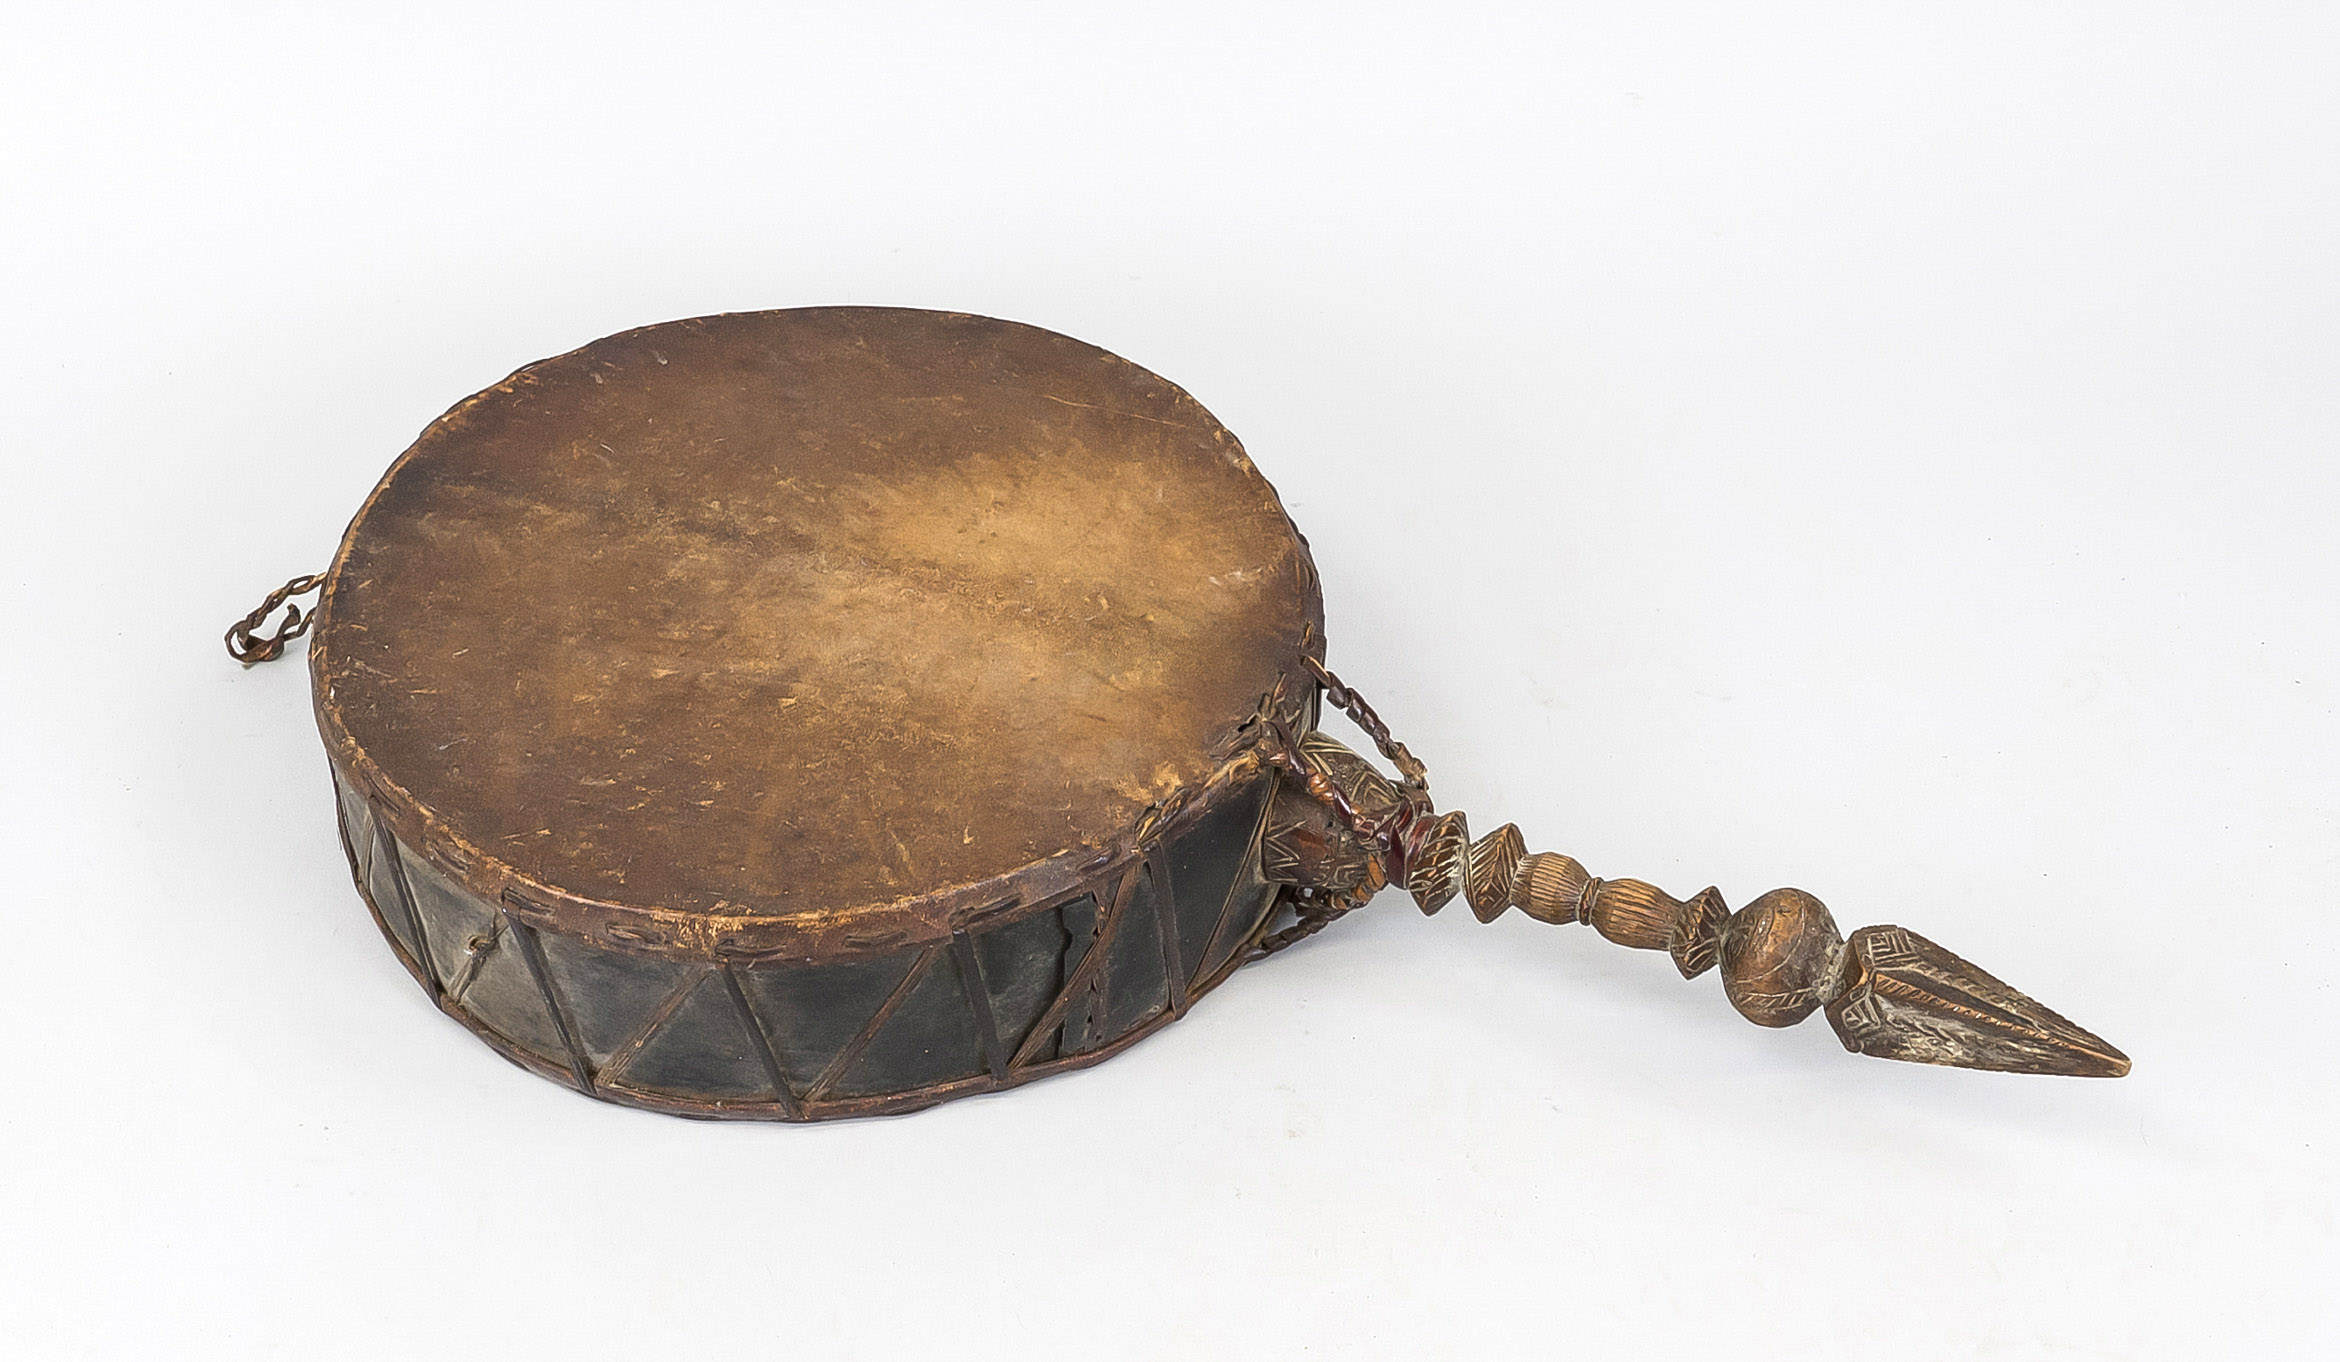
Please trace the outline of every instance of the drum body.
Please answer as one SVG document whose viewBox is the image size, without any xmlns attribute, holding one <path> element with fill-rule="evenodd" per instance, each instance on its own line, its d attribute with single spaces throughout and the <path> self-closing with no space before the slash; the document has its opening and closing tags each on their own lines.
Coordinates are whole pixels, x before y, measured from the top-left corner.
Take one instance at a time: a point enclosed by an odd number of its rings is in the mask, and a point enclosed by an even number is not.
<svg viewBox="0 0 2340 1362">
<path fill-rule="evenodd" d="M 309 662 L 345 847 L 358 888 L 399 958 L 439 1007 L 521 1066 L 603 1100 L 692 1116 L 802 1120 L 906 1111 L 1096 1062 L 1174 1018 L 1238 966 L 1277 910 L 1260 849 L 1278 778 L 1261 739 L 1315 723 L 1322 604 L 1305 545 L 1235 440 L 1182 390 L 1105 352 L 1036 328 L 955 314 L 843 307 L 708 318 L 629 332 L 530 367 L 449 411 L 398 461 L 353 522 L 324 585 Z"/>
<path fill-rule="evenodd" d="M 440 1008 L 520 1066 L 608 1101 L 691 1116 L 803 1120 L 909 1111 L 1097 1062 L 1173 1019 L 1233 970 L 1269 919 L 1278 889 L 1260 876 L 1259 843 L 1275 775 L 1260 771 L 1128 861 L 1108 865 L 1070 898 L 972 922 L 945 940 L 854 959 L 761 964 L 682 960 L 630 952 L 517 918 L 511 904 L 483 900 L 391 830 L 378 806 L 337 767 L 335 781 L 343 842 L 359 891 L 400 960 Z"/>
</svg>

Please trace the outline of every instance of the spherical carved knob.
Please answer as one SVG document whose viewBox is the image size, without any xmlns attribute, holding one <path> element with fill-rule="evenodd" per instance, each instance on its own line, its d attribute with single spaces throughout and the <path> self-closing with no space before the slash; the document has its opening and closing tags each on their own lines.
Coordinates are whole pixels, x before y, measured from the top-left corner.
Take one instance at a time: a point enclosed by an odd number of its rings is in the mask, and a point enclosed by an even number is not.
<svg viewBox="0 0 2340 1362">
<path fill-rule="evenodd" d="M 1828 1000 L 1843 940 L 1828 910 L 1818 898 L 1797 889 L 1783 888 L 1768 892 L 1731 916 L 1721 935 L 1721 974 L 1727 998 L 1742 1015 L 1761 1026 L 1780 1027 L 1795 1025 Z"/>
</svg>

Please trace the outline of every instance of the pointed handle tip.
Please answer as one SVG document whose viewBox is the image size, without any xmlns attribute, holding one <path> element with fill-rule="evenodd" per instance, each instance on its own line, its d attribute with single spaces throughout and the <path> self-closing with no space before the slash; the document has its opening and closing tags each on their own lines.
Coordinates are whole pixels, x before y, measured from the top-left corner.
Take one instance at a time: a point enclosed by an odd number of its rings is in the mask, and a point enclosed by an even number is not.
<svg viewBox="0 0 2340 1362">
<path fill-rule="evenodd" d="M 2116 1079 L 2131 1072 L 2131 1060 L 2119 1050 L 1972 964 L 1908 929 L 1889 925 L 1863 928 L 1845 942 L 1836 996 L 1826 1005 L 1826 1016 L 1847 1050 L 1875 1057 L 1995 1071 Z"/>
</svg>

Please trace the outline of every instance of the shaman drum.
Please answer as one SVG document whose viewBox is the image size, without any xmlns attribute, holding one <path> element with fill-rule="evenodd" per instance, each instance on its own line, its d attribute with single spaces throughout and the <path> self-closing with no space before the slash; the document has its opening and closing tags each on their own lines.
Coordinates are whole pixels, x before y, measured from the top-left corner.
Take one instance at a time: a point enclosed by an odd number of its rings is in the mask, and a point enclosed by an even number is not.
<svg viewBox="0 0 2340 1362">
<path fill-rule="evenodd" d="M 1103 350 L 1028 325 L 915 309 L 821 308 L 710 317 L 633 330 L 523 369 L 444 414 L 397 460 L 352 522 L 328 572 L 292 582 L 229 633 L 231 652 L 256 662 L 313 625 L 310 673 L 354 880 L 400 960 L 440 1008 L 518 1064 L 594 1097 L 682 1115 L 799 1120 L 905 1111 L 1097 1062 L 1176 1017 L 1244 961 L 1308 935 L 1395 881 L 1429 912 L 1462 895 L 1483 920 L 1510 908 L 1672 954 L 1685 976 L 1721 964 L 1727 996 L 1750 1019 L 1782 1026 L 1824 1006 L 1847 1048 L 1897 1058 L 2071 1074 L 2126 1070 L 2111 1047 L 1904 928 L 1869 928 L 1843 940 L 1816 898 L 1779 889 L 1733 915 L 1713 889 L 1679 902 L 1639 881 L 1594 879 L 1567 856 L 1529 855 L 1514 826 L 1472 840 L 1460 814 L 1433 811 L 1421 765 L 1323 665 L 1323 604 L 1307 546 L 1237 440 L 1184 390 Z M 1314 729 L 1321 697 L 1352 715 L 1400 773 L 1394 780 Z M 312 588 L 320 601 L 270 637 L 254 634 L 274 608 Z"/>
</svg>

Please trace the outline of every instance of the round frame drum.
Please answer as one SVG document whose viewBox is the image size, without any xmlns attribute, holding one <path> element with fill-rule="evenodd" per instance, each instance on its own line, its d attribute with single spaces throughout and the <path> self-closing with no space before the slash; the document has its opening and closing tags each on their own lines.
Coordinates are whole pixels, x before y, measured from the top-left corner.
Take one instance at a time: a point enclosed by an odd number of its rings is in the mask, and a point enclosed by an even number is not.
<svg viewBox="0 0 2340 1362">
<path fill-rule="evenodd" d="M 1260 849 L 1277 770 L 1262 741 L 1315 723 L 1321 598 L 1306 546 L 1232 435 L 1181 389 L 1101 350 L 1033 327 L 963 315 L 894 309 L 828 308 L 720 316 L 634 330 L 526 368 L 448 411 L 397 461 L 354 520 L 324 581 L 309 664 L 353 876 L 395 951 L 439 1007 L 519 1064 L 598 1098 L 687 1115 L 795 1120 L 903 1111 L 1096 1062 L 1180 1014 L 1245 958 L 1277 907 Z"/>
<path fill-rule="evenodd" d="M 1306 544 L 1231 433 L 1175 385 L 1092 346 L 1009 321 L 905 309 L 827 308 L 717 316 L 630 331 L 526 368 L 440 417 L 395 464 L 355 518 L 329 571 L 290 580 L 227 632 L 228 651 L 249 665 L 313 628 L 310 668 L 352 874 L 395 951 L 437 1004 L 515 1062 L 592 1096 L 683 1115 L 799 1120 L 905 1111 L 1096 1062 L 1174 1018 L 1243 962 L 1296 943 L 1397 885 L 1427 914 L 1459 901 L 1484 923 L 1511 911 L 1668 956 L 1684 979 L 1715 973 L 1736 1012 L 1769 1028 L 1823 1014 L 1847 1050 L 1881 1058 L 2027 1073 L 2118 1077 L 2126 1055 L 1966 960 L 1897 924 L 1842 932 L 1818 897 L 1780 887 L 1733 909 L 1715 886 L 1680 899 L 1643 880 L 1600 878 L 1506 823 L 1475 836 L 1463 811 L 1434 808 L 1426 768 L 1324 663 L 1321 593 Z M 1320 703 L 1347 714 L 1395 776 L 1314 728 Z"/>
</svg>

